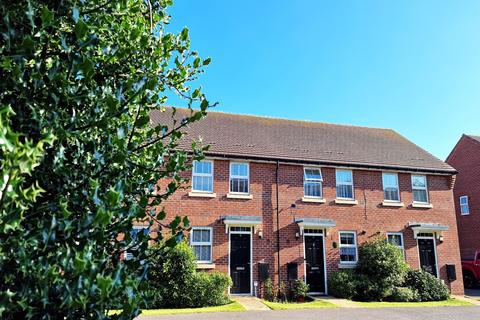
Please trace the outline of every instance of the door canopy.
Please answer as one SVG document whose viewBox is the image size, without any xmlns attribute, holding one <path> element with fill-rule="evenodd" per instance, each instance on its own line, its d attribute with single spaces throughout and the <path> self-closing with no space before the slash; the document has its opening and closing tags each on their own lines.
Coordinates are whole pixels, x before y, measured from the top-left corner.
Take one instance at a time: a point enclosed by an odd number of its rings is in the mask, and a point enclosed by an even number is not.
<svg viewBox="0 0 480 320">
<path fill-rule="evenodd" d="M 317 218 L 295 218 L 295 223 L 297 223 L 300 229 L 300 235 L 303 235 L 304 231 L 304 229 L 327 229 L 336 226 L 336 222 L 334 220 Z"/>
<path fill-rule="evenodd" d="M 449 230 L 449 226 L 436 223 L 427 223 L 409 222 L 408 226 L 412 229 L 414 234 L 414 238 L 417 239 L 418 235 L 421 233 L 431 233 L 435 235 L 438 240 L 442 235 L 443 237 L 443 232 Z"/>
<path fill-rule="evenodd" d="M 261 224 L 262 224 L 262 217 L 260 216 L 235 216 L 231 215 L 233 216 L 223 216 L 220 220 L 225 224 L 226 228 L 226 232 L 228 235 L 229 229 L 231 226 L 242 227 L 253 227 L 255 233 L 255 229 Z"/>
</svg>

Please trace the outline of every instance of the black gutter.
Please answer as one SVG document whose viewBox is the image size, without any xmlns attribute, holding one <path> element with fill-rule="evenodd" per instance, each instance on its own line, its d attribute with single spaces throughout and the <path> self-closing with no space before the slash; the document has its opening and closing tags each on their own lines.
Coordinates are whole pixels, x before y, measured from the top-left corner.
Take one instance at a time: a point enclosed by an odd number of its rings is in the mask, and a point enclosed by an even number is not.
<svg viewBox="0 0 480 320">
<path fill-rule="evenodd" d="M 281 274 L 280 267 L 281 269 L 280 256 L 280 234 L 279 213 L 279 162 L 277 159 L 276 164 L 276 215 L 277 235 L 277 257 L 278 283 L 280 286 L 281 282 Z"/>
<path fill-rule="evenodd" d="M 205 155 L 215 157 L 228 158 L 249 160 L 254 160 L 274 162 L 282 162 L 298 164 L 315 165 L 324 165 L 340 167 L 345 167 L 363 169 L 361 168 L 368 169 L 391 170 L 405 171 L 417 173 L 440 174 L 449 175 L 453 175 L 458 174 L 458 170 L 439 169 L 417 168 L 409 167 L 393 166 L 383 165 L 367 164 L 331 162 L 326 161 L 304 160 L 293 159 L 283 158 L 277 158 L 257 156 L 243 155 L 226 154 L 222 153 L 206 152 Z"/>
</svg>

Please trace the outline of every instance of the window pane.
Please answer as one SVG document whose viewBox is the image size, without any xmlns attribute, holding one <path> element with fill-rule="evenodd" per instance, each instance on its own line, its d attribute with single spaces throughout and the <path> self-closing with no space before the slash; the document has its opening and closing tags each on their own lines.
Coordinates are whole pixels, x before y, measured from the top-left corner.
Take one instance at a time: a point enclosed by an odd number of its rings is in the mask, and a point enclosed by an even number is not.
<svg viewBox="0 0 480 320">
<path fill-rule="evenodd" d="M 425 190 L 413 190 L 414 201 L 419 202 L 427 202 L 427 191 Z"/>
<path fill-rule="evenodd" d="M 336 173 L 336 179 L 337 185 L 340 183 L 352 183 L 353 179 L 352 178 L 352 172 L 350 171 L 343 171 L 337 170 Z"/>
<path fill-rule="evenodd" d="M 192 187 L 193 190 L 200 191 L 213 192 L 213 177 L 209 176 L 193 176 Z"/>
<path fill-rule="evenodd" d="M 194 173 L 203 174 L 211 174 L 212 172 L 212 163 L 209 161 L 195 161 L 194 166 Z"/>
<path fill-rule="evenodd" d="M 388 235 L 388 242 L 394 245 L 401 247 L 403 247 L 402 238 L 400 235 Z"/>
<path fill-rule="evenodd" d="M 321 178 L 320 170 L 318 169 L 305 169 L 305 178 L 306 180 L 311 179 L 320 180 Z"/>
<path fill-rule="evenodd" d="M 240 163 L 234 163 L 232 164 L 231 165 L 231 175 L 236 176 L 242 176 L 247 177 L 248 175 L 248 164 Z"/>
<path fill-rule="evenodd" d="M 460 204 L 468 204 L 468 197 L 464 196 L 460 197 Z"/>
<path fill-rule="evenodd" d="M 385 188 L 384 193 L 386 201 L 387 200 L 399 201 L 399 198 L 398 189 L 394 188 Z"/>
<path fill-rule="evenodd" d="M 336 191 L 337 197 L 338 198 L 348 198 L 353 199 L 353 187 L 350 185 L 337 185 Z"/>
<path fill-rule="evenodd" d="M 469 209 L 468 205 L 462 205 L 460 206 L 461 210 L 462 215 L 463 214 L 467 214 L 469 213 Z"/>
<path fill-rule="evenodd" d="M 352 233 L 342 233 L 340 236 L 340 243 L 343 245 L 354 245 L 355 243 L 354 238 L 354 234 Z"/>
<path fill-rule="evenodd" d="M 398 186 L 398 178 L 396 174 L 388 173 L 383 173 L 383 184 L 384 188 L 389 187 L 397 188 Z"/>
<path fill-rule="evenodd" d="M 193 247 L 196 258 L 200 261 L 210 261 L 211 259 L 211 247 L 208 245 L 194 245 Z"/>
<path fill-rule="evenodd" d="M 193 229 L 192 232 L 192 241 L 195 242 L 200 242 L 201 240 L 201 230 Z"/>
<path fill-rule="evenodd" d="M 425 176 L 412 176 L 412 186 L 414 187 L 425 188 L 426 186 L 426 181 Z"/>
<path fill-rule="evenodd" d="M 206 230 L 201 230 L 201 241 L 204 242 L 210 242 L 210 230 L 204 229 Z"/>
<path fill-rule="evenodd" d="M 355 262 L 356 260 L 356 248 L 354 247 L 341 247 L 340 250 L 340 260 L 343 262 Z"/>
<path fill-rule="evenodd" d="M 304 192 L 305 196 L 314 197 L 321 197 L 321 183 L 319 182 L 305 182 L 304 185 Z"/>
<path fill-rule="evenodd" d="M 239 178 L 232 178 L 230 181 L 230 190 L 231 192 L 248 193 L 248 181 L 247 179 Z"/>
</svg>

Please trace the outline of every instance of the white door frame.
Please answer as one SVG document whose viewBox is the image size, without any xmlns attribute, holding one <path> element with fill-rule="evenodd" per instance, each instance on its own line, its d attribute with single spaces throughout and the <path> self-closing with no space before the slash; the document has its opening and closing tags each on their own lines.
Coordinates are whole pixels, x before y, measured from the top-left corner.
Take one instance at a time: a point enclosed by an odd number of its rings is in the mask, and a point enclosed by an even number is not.
<svg viewBox="0 0 480 320">
<path fill-rule="evenodd" d="M 322 237 L 323 256 L 324 262 L 323 260 L 324 266 L 324 284 L 325 292 L 308 292 L 311 294 L 319 294 L 328 295 L 327 276 L 327 270 L 325 246 L 326 246 L 325 241 L 325 229 L 317 229 L 322 231 L 322 233 L 309 233 L 304 231 L 303 234 L 303 246 L 304 268 L 304 282 L 307 283 L 306 255 L 305 236 L 317 236 Z M 314 229 L 312 228 L 305 228 L 308 229 Z"/>
<path fill-rule="evenodd" d="M 250 236 L 250 265 L 249 263 L 250 269 L 250 292 L 248 293 L 236 294 L 232 294 L 233 295 L 252 295 L 253 293 L 253 238 L 252 233 L 253 227 L 248 226 L 239 226 L 231 225 L 233 226 L 229 226 L 229 231 L 228 229 L 229 234 L 228 253 L 229 251 L 228 258 L 228 275 L 231 277 L 230 259 L 231 255 L 231 234 L 249 234 Z M 250 228 L 250 231 L 231 231 L 231 227 L 241 227 Z M 228 288 L 228 293 L 231 295 L 230 291 L 231 287 Z"/>
<path fill-rule="evenodd" d="M 432 236 L 417 236 L 416 241 L 417 239 L 417 249 L 419 261 L 419 266 L 421 270 L 421 260 L 419 246 L 418 240 L 421 239 L 433 240 L 434 253 L 435 257 L 435 261 L 437 278 L 440 278 L 439 265 L 439 263 L 437 253 L 435 233 L 432 233 Z"/>
</svg>

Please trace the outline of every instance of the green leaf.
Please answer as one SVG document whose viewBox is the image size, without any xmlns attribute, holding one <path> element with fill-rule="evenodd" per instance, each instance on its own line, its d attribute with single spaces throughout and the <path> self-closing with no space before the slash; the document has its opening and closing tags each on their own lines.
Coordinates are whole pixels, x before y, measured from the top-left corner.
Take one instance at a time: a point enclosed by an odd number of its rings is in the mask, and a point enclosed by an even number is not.
<svg viewBox="0 0 480 320">
<path fill-rule="evenodd" d="M 184 41 L 188 40 L 188 36 L 189 32 L 188 28 L 185 27 L 181 32 L 181 40 Z"/>
<path fill-rule="evenodd" d="M 205 66 L 210 64 L 211 62 L 211 58 L 206 58 L 208 59 L 203 60 L 203 65 Z"/>
<path fill-rule="evenodd" d="M 47 6 L 43 6 L 42 9 L 41 16 L 42 24 L 44 27 L 50 25 L 53 19 L 53 12 L 49 10 Z"/>
<path fill-rule="evenodd" d="M 86 34 L 88 30 L 88 26 L 86 24 L 82 19 L 78 19 L 78 20 L 75 26 L 75 34 L 77 38 L 78 39 L 82 39 Z"/>
</svg>

